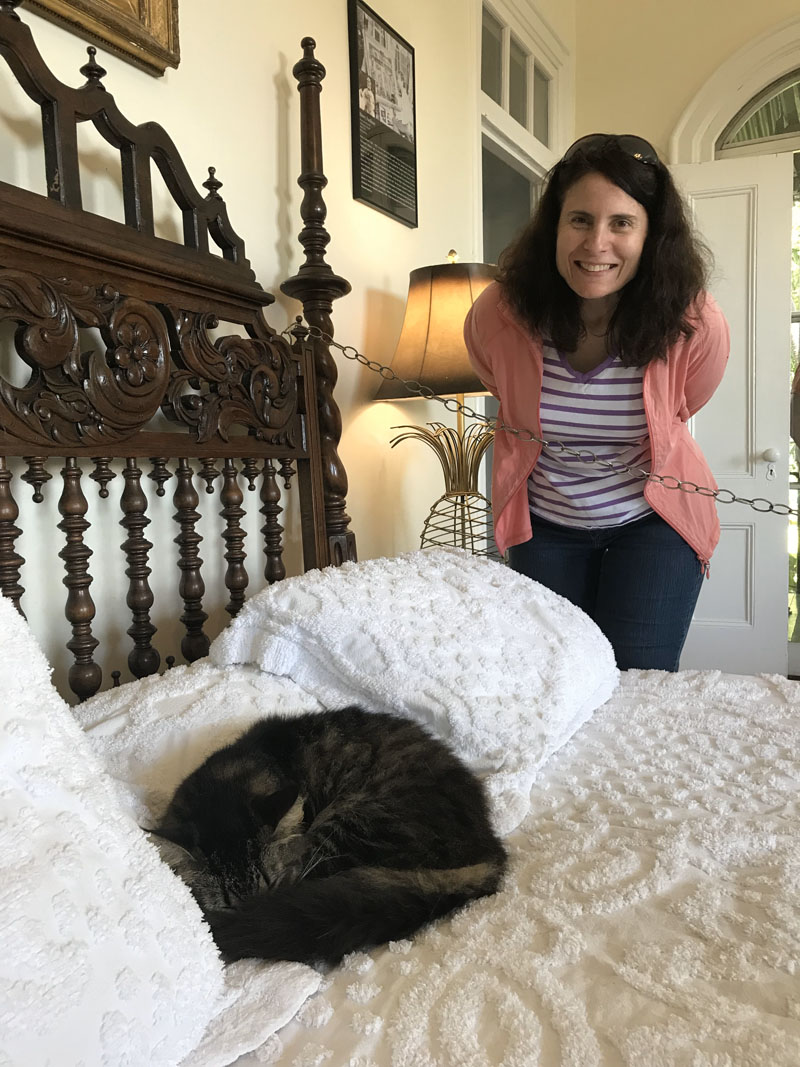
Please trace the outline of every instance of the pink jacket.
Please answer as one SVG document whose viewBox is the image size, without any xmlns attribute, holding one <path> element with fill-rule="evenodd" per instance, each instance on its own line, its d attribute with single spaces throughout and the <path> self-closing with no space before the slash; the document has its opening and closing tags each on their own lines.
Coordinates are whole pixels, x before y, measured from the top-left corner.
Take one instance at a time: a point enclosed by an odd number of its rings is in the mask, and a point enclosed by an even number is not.
<svg viewBox="0 0 800 1067">
<path fill-rule="evenodd" d="M 729 325 L 712 296 L 706 293 L 693 309 L 694 334 L 671 347 L 667 360 L 649 362 L 644 373 L 644 404 L 651 443 L 653 472 L 714 489 L 718 488 L 703 454 L 686 427 L 686 420 L 708 402 L 722 378 L 729 352 Z M 513 428 L 529 429 L 540 437 L 539 405 L 543 367 L 542 343 L 530 333 L 506 302 L 495 282 L 478 297 L 465 321 L 464 336 L 474 369 L 487 388 L 501 401 L 498 420 Z M 526 482 L 542 451 L 539 443 L 522 441 L 515 435 L 498 431 L 494 445 L 492 500 L 496 542 L 502 553 L 510 546 L 528 541 L 532 534 Z M 714 498 L 646 482 L 643 495 L 652 509 L 673 527 L 695 551 L 705 569 L 718 542 L 720 529 Z"/>
</svg>

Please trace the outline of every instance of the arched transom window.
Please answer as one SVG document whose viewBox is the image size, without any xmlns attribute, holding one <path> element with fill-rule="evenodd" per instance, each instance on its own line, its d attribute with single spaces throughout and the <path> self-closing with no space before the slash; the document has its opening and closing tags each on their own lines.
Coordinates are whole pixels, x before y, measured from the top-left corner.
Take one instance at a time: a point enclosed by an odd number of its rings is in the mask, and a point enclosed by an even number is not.
<svg viewBox="0 0 800 1067">
<path fill-rule="evenodd" d="M 770 141 L 770 151 L 800 151 L 800 70 L 794 70 L 763 90 L 740 111 L 728 125 L 719 138 L 716 146 L 718 155 L 748 154 L 763 151 L 764 142 Z"/>
</svg>

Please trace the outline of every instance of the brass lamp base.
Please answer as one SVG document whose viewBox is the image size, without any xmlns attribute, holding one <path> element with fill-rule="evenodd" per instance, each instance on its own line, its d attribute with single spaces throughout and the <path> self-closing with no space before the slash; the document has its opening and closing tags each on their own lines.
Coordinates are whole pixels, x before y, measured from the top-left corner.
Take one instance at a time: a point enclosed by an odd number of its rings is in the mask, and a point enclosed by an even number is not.
<svg viewBox="0 0 800 1067">
<path fill-rule="evenodd" d="M 472 423 L 465 431 L 462 423 L 456 428 L 438 423 L 430 423 L 425 426 L 403 426 L 394 428 L 407 431 L 390 440 L 392 447 L 404 440 L 413 438 L 424 441 L 437 455 L 444 473 L 446 493 L 434 503 L 424 524 L 419 548 L 446 546 L 459 547 L 476 554 L 500 560 L 501 556 L 494 542 L 491 505 L 477 487 L 478 472 L 482 458 L 493 439 L 493 430 L 485 423 Z"/>
</svg>

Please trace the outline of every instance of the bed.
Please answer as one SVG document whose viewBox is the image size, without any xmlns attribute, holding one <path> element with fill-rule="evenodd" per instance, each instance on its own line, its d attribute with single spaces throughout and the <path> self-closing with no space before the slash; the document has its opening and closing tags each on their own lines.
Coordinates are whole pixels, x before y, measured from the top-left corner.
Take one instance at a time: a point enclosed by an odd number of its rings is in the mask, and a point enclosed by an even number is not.
<svg viewBox="0 0 800 1067">
<path fill-rule="evenodd" d="M 619 673 L 604 635 L 571 604 L 493 561 L 446 548 L 358 562 L 346 512 L 346 477 L 337 452 L 336 370 L 327 345 L 308 337 L 312 325 L 332 336 L 331 305 L 348 287 L 326 264 L 319 89 L 324 72 L 307 37 L 296 69 L 302 103 L 303 268 L 282 287 L 303 302 L 304 314 L 288 342 L 269 327 L 261 312 L 271 299 L 256 282 L 211 173 L 200 195 L 162 128 L 125 121 L 91 52 L 80 90 L 69 89 L 50 75 L 12 1 L 0 5 L 0 50 L 24 89 L 42 106 L 49 197 L 0 185 L 0 307 L 15 329 L 15 355 L 28 370 L 0 381 L 0 898 L 0 1066 L 118 1065 L 337 1067 L 665 1067 L 794 1067 L 800 1060 L 800 834 L 800 690 L 787 678 L 726 676 L 714 671 Z M 293 714 L 352 702 L 411 715 L 451 745 L 484 780 L 495 825 L 507 842 L 512 864 L 502 890 L 403 942 L 352 955 L 327 974 L 298 964 L 243 961 L 223 968 L 197 905 L 144 834 L 184 775 L 264 713 Z M 126 575 L 114 588 L 130 610 L 128 684 L 101 665 L 93 621 L 101 599 L 92 595 L 101 546 L 89 551 L 90 521 L 102 505 L 122 516 L 123 542 L 112 546 Z M 114 224 L 82 210 L 74 141 L 75 120 L 93 120 L 121 155 L 127 222 Z M 24 613 L 31 566 L 52 577 L 56 564 L 64 575 L 69 685 L 60 692 Z M 54 463 L 60 484 L 54 558 L 22 561 L 18 481 L 44 498 Z M 148 581 L 152 547 L 145 531 L 172 475 L 176 587 L 166 607 L 158 607 Z M 222 510 L 219 539 L 202 544 L 207 566 L 219 554 L 229 623 L 212 631 L 197 530 L 202 499 Z M 184 215 L 183 244 L 154 236 L 147 176 L 152 158 Z M 263 544 L 262 578 L 248 586 L 244 546 L 244 482 L 257 488 Z M 286 578 L 284 516 L 297 506 L 304 572 Z M 173 616 L 183 628 L 168 670 L 154 644 L 155 623 Z M 99 356 L 76 340 L 89 327 L 100 332 Z M 213 336 L 216 321 L 240 324 L 241 333 Z M 81 470 L 96 482 L 87 501 Z"/>
</svg>

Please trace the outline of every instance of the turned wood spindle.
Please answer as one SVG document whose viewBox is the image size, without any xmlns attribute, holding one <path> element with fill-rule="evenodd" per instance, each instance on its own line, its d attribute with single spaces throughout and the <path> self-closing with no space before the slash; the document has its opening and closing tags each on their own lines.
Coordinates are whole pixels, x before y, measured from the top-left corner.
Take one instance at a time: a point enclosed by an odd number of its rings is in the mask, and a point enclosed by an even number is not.
<svg viewBox="0 0 800 1067">
<path fill-rule="evenodd" d="M 16 525 L 16 521 L 19 516 L 19 509 L 11 490 L 12 472 L 8 469 L 5 457 L 0 457 L 0 591 L 13 602 L 18 611 L 24 616 L 20 601 L 25 589 L 20 585 L 20 572 L 25 560 L 15 551 L 15 543 L 22 531 Z"/>
<path fill-rule="evenodd" d="M 220 515 L 225 519 L 225 526 L 222 535 L 226 545 L 225 558 L 228 564 L 225 576 L 225 584 L 231 595 L 225 610 L 234 618 L 244 602 L 245 590 L 248 584 L 248 576 L 244 564 L 246 556 L 243 546 L 246 533 L 239 523 L 246 513 L 241 506 L 243 499 L 243 494 L 238 484 L 237 471 L 232 459 L 225 459 L 223 471 L 223 483 L 220 493 L 220 499 L 223 505 Z"/>
<path fill-rule="evenodd" d="M 119 521 L 128 534 L 121 547 L 128 563 L 126 571 L 129 581 L 126 603 L 131 610 L 132 623 L 127 632 L 135 644 L 128 656 L 128 666 L 135 678 L 140 678 L 157 672 L 160 664 L 160 655 L 150 641 L 156 630 L 150 619 L 150 612 L 154 599 L 148 580 L 151 570 L 148 565 L 149 550 L 154 546 L 144 537 L 144 530 L 151 520 L 146 516 L 147 500 L 141 485 L 142 470 L 137 466 L 135 458 L 127 458 L 123 474 L 125 485 L 121 499 L 123 518 Z"/>
<path fill-rule="evenodd" d="M 264 463 L 262 485 L 260 497 L 262 502 L 260 512 L 266 521 L 261 529 L 263 540 L 265 559 L 264 578 L 271 584 L 284 578 L 286 573 L 282 557 L 283 548 L 282 537 L 283 528 L 277 520 L 283 509 L 280 505 L 281 495 L 272 461 L 268 459 Z"/>
<path fill-rule="evenodd" d="M 201 571 L 203 561 L 199 554 L 198 547 L 203 538 L 194 528 L 201 517 L 198 510 L 199 498 L 193 482 L 193 471 L 186 458 L 180 458 L 176 472 L 177 485 L 173 497 L 173 503 L 176 509 L 174 517 L 180 531 L 174 540 L 179 549 L 178 566 L 181 572 L 179 592 L 184 604 L 184 613 L 180 616 L 186 632 L 181 641 L 181 652 L 188 663 L 207 655 L 210 643 L 202 628 L 208 617 L 201 607 L 205 589 Z"/>
<path fill-rule="evenodd" d="M 81 487 L 82 472 L 75 457 L 68 457 L 61 472 L 63 488 L 57 507 L 63 519 L 57 526 L 66 536 L 66 546 L 58 553 L 64 563 L 66 573 L 63 579 L 68 591 L 65 607 L 65 614 L 72 628 L 72 637 L 65 646 L 73 653 L 74 661 L 68 673 L 68 680 L 71 689 L 81 701 L 96 693 L 102 683 L 102 671 L 91 655 L 99 642 L 93 635 L 91 625 L 96 612 L 89 588 L 93 579 L 89 572 L 89 562 L 92 552 L 84 542 L 84 534 L 90 525 L 85 517 L 88 505 Z"/>
</svg>

